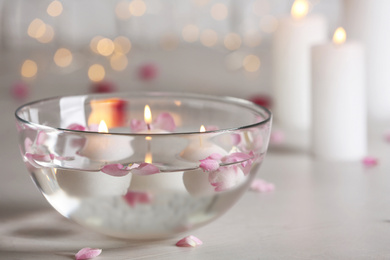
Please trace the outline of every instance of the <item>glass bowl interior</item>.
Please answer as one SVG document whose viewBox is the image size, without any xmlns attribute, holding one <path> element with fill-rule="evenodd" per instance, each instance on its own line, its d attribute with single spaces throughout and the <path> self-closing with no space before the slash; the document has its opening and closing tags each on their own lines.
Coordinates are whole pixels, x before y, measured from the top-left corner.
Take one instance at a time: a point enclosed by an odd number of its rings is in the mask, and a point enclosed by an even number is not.
<svg viewBox="0 0 390 260">
<path fill-rule="evenodd" d="M 82 225 L 102 233 L 118 237 L 136 239 L 151 239 L 167 237 L 205 225 L 219 216 L 234 204 L 246 189 L 258 170 L 267 149 L 272 115 L 269 111 L 250 102 L 234 98 L 177 93 L 116 93 L 114 94 L 61 97 L 34 102 L 21 107 L 16 111 L 17 125 L 21 154 L 34 181 L 51 205 L 63 215 Z M 145 116 L 145 106 L 150 108 L 150 117 Z"/>
</svg>

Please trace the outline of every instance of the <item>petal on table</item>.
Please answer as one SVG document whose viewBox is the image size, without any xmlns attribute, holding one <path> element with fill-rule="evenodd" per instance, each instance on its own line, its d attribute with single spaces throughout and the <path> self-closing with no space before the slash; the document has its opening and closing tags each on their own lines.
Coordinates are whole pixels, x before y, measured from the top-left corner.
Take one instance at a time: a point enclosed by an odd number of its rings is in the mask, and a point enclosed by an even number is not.
<svg viewBox="0 0 390 260">
<path fill-rule="evenodd" d="M 254 179 L 250 186 L 250 190 L 257 192 L 261 192 L 259 193 L 265 192 L 269 192 L 274 190 L 275 188 L 274 184 L 264 181 L 266 180 L 260 179 Z"/>
<path fill-rule="evenodd" d="M 102 251 L 102 249 L 90 248 L 83 248 L 75 255 L 75 259 L 77 260 L 81 260 L 90 259 L 96 257 L 100 255 Z"/>
<path fill-rule="evenodd" d="M 176 245 L 176 246 L 181 247 L 195 247 L 203 244 L 203 242 L 201 240 L 194 236 L 190 235 L 190 236 L 185 237 L 177 242 Z"/>
<path fill-rule="evenodd" d="M 378 164 L 378 159 L 374 157 L 370 156 L 366 156 L 366 157 L 362 159 L 362 163 L 366 166 L 374 166 Z"/>
</svg>

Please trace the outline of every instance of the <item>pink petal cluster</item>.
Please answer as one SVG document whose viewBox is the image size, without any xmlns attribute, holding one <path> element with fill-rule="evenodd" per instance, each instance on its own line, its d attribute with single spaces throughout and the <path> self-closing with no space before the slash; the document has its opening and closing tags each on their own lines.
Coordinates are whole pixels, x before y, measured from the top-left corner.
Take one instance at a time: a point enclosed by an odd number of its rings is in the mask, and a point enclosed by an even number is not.
<svg viewBox="0 0 390 260">
<path fill-rule="evenodd" d="M 248 154 L 239 152 L 228 154 L 230 155 L 224 156 L 223 156 L 217 153 L 215 153 L 204 159 L 199 161 L 201 162 L 199 167 L 204 171 L 208 171 L 209 172 L 218 170 L 220 166 L 220 164 L 233 164 L 232 167 L 237 167 L 236 163 L 240 162 L 241 166 L 243 167 L 243 171 L 246 176 L 249 172 L 250 168 L 254 158 L 254 154 L 252 151 Z"/>
<path fill-rule="evenodd" d="M 102 251 L 102 249 L 90 248 L 83 248 L 75 255 L 75 259 L 78 260 L 82 260 L 94 258 L 100 255 Z"/>
<path fill-rule="evenodd" d="M 364 165 L 369 167 L 374 166 L 378 164 L 378 159 L 374 157 L 370 156 L 366 156 L 366 157 L 362 159 L 363 166 Z"/>
<path fill-rule="evenodd" d="M 250 190 L 257 192 L 261 192 L 259 193 L 265 192 L 269 192 L 274 190 L 275 188 L 274 184 L 264 181 L 266 180 L 260 179 L 254 179 L 250 186 Z"/>
<path fill-rule="evenodd" d="M 187 236 L 180 240 L 176 243 L 176 246 L 181 247 L 196 247 L 201 245 L 204 243 L 201 240 L 194 236 L 190 235 L 191 236 Z"/>
<path fill-rule="evenodd" d="M 168 113 L 165 112 L 160 114 L 159 115 L 150 126 L 150 130 L 157 129 L 165 130 L 171 132 L 172 132 L 176 129 L 176 125 L 173 116 Z M 130 123 L 130 127 L 133 132 L 139 132 L 148 130 L 147 124 L 142 120 L 132 119 Z"/>
<path fill-rule="evenodd" d="M 218 192 L 229 190 L 239 184 L 244 179 L 244 175 L 242 171 L 237 168 L 230 166 L 223 166 L 218 169 L 218 170 L 210 172 L 208 177 L 209 183 L 213 186 L 215 191 Z"/>
<path fill-rule="evenodd" d="M 112 176 L 119 177 L 127 175 L 130 171 L 134 174 L 139 175 L 148 175 L 155 174 L 160 172 L 159 168 L 152 164 L 146 163 L 144 162 L 140 164 L 135 163 L 130 166 L 124 166 L 121 164 L 109 164 L 102 167 L 101 170 L 102 172 Z"/>
<path fill-rule="evenodd" d="M 152 200 L 152 194 L 148 192 L 130 191 L 128 191 L 123 197 L 126 202 L 132 207 L 136 206 L 138 204 L 149 204 Z"/>
</svg>

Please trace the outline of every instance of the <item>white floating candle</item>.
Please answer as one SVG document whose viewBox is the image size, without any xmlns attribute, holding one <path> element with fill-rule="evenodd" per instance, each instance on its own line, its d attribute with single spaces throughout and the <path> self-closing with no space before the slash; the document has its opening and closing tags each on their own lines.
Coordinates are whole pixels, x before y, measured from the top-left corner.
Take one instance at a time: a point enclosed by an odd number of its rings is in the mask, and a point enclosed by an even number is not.
<svg viewBox="0 0 390 260">
<path fill-rule="evenodd" d="M 302 130 L 307 130 L 310 126 L 310 62 L 310 47 L 314 44 L 319 43 L 326 40 L 327 28 L 326 20 L 321 15 L 314 15 L 306 16 L 308 9 L 308 3 L 303 0 L 296 0 L 293 5 L 291 12 L 291 16 L 280 19 L 277 31 L 274 33 L 273 44 L 273 81 L 274 103 L 273 111 L 275 115 L 275 121 L 284 127 Z"/>
<path fill-rule="evenodd" d="M 133 175 L 132 181 L 129 190 L 134 191 L 146 191 L 153 194 L 154 193 L 158 194 L 162 191 L 169 192 L 185 192 L 185 188 L 182 181 L 183 172 L 167 172 L 161 173 L 161 172 L 156 174 L 144 176 Z M 167 133 L 169 132 L 159 129 L 151 129 L 150 125 L 152 122 L 152 116 L 150 108 L 147 104 L 144 110 L 144 120 L 147 126 L 148 131 L 142 131 L 138 133 Z M 148 147 L 148 151 L 145 156 L 145 163 L 152 163 L 153 157 L 152 151 L 152 147 Z M 146 138 L 146 142 L 151 142 L 153 137 L 148 135 Z"/>
<path fill-rule="evenodd" d="M 320 158 L 332 160 L 360 160 L 366 153 L 366 117 L 365 84 L 364 54 L 362 45 L 356 42 L 344 42 L 346 38 L 345 31 L 340 27 L 334 34 L 333 43 L 319 45 L 312 47 L 312 84 L 313 104 L 312 108 L 313 114 L 313 123 L 312 142 L 314 154 Z"/>
</svg>

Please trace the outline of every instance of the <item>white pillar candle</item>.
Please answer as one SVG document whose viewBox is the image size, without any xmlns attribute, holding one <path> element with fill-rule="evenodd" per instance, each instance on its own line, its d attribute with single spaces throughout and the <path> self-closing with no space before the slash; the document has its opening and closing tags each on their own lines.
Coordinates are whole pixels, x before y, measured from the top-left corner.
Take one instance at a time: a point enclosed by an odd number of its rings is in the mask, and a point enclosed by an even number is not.
<svg viewBox="0 0 390 260">
<path fill-rule="evenodd" d="M 310 80 L 310 47 L 314 44 L 320 43 L 326 40 L 327 30 L 327 24 L 325 18 L 319 15 L 314 15 L 306 16 L 307 10 L 307 1 L 299 0 L 294 3 L 291 12 L 292 16 L 283 18 L 279 20 L 278 28 L 274 34 L 273 43 L 273 83 L 274 105 L 273 110 L 276 122 L 281 126 L 294 129 L 307 130 L 310 126 Z"/>
<path fill-rule="evenodd" d="M 389 18 L 390 10 L 390 1 L 386 0 L 344 0 L 344 6 L 345 14 L 344 16 L 346 29 L 350 38 L 360 41 L 365 45 L 367 70 L 367 86 L 368 110 L 369 118 L 375 120 L 381 120 L 390 119 L 390 47 L 390 22 Z"/>
<path fill-rule="evenodd" d="M 335 31 L 334 42 L 315 46 L 312 49 L 312 92 L 313 104 L 312 109 L 313 113 L 312 142 L 314 155 L 327 160 L 357 160 L 362 158 L 366 152 L 366 113 L 365 90 L 365 79 L 364 56 L 363 46 L 356 42 L 345 42 L 345 31 L 341 28 Z"/>
</svg>

